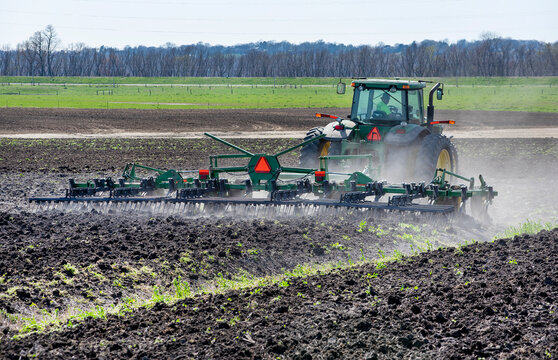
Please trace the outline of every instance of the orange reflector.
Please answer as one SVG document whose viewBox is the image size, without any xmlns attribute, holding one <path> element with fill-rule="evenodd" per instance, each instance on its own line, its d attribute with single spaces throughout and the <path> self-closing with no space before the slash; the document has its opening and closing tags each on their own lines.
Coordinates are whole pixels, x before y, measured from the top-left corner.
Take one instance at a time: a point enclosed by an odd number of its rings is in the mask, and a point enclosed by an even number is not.
<svg viewBox="0 0 558 360">
<path fill-rule="evenodd" d="M 381 136 L 377 128 L 378 127 L 374 127 L 369 133 L 366 138 L 369 141 L 381 141 Z"/>
<path fill-rule="evenodd" d="M 271 170 L 271 168 L 266 158 L 264 157 L 260 157 L 254 169 L 255 172 L 258 173 L 269 173 Z"/>
<path fill-rule="evenodd" d="M 408 89 L 411 87 L 408 85 L 402 85 L 402 88 L 404 89 Z"/>
<path fill-rule="evenodd" d="M 351 85 L 351 87 L 355 87 L 355 82 L 352 82 Z"/>
<path fill-rule="evenodd" d="M 446 120 L 448 121 L 432 121 L 431 124 L 455 124 L 455 121 L 451 120 Z"/>
<path fill-rule="evenodd" d="M 203 180 L 203 179 L 207 179 L 207 178 L 209 175 L 209 170 L 207 169 L 200 169 L 199 172 L 199 178 Z"/>
<path fill-rule="evenodd" d="M 322 114 L 320 113 L 316 113 L 315 116 L 318 117 L 322 117 Z"/>
</svg>

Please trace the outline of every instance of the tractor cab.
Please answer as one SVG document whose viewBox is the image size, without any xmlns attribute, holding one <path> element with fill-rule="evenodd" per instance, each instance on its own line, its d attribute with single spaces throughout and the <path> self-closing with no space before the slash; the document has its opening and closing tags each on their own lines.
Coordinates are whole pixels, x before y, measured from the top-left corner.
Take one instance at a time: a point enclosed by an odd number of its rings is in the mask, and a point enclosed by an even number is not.
<svg viewBox="0 0 558 360">
<path fill-rule="evenodd" d="M 414 124 L 422 124 L 426 122 L 423 109 L 423 88 L 426 86 L 424 82 L 392 80 L 365 79 L 367 80 L 356 80 L 351 84 L 354 88 L 354 93 L 351 111 L 350 119 L 362 123 L 366 123 L 382 125 L 396 125 L 402 122 Z"/>
<path fill-rule="evenodd" d="M 324 126 L 311 129 L 306 133 L 305 141 L 320 136 L 320 140 L 309 143 L 301 148 L 300 161 L 301 167 L 327 169 L 329 164 L 335 173 L 346 173 L 356 169 L 364 169 L 374 178 L 382 177 L 396 179 L 402 178 L 411 181 L 430 181 L 435 170 L 441 168 L 455 172 L 457 161 L 456 150 L 450 139 L 442 135 L 443 130 L 441 123 L 453 124 L 452 120 L 434 121 L 434 110 L 433 99 L 435 93 L 437 99 L 441 101 L 443 94 L 443 83 L 435 83 L 429 91 L 427 108 L 424 107 L 423 90 L 426 86 L 426 81 L 371 79 L 355 79 L 351 85 L 354 89 L 351 113 L 348 120 L 338 116 L 323 114 L 315 114 L 319 117 L 327 117 L 336 120 Z M 340 81 L 336 91 L 342 95 L 345 91 L 345 85 Z"/>
</svg>

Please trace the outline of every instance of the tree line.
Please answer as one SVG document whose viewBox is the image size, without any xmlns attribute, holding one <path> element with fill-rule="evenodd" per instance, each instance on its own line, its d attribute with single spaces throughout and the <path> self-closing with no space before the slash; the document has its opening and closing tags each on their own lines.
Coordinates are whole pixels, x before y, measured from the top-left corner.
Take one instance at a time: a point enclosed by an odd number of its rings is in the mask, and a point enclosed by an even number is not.
<svg viewBox="0 0 558 360">
<path fill-rule="evenodd" d="M 392 46 L 383 44 L 357 46 L 329 43 L 321 41 L 292 44 L 288 42 L 261 42 L 231 46 L 214 46 L 202 43 L 178 46 L 169 43 L 159 47 L 126 47 L 122 49 L 107 47 L 93 48 L 81 43 L 71 45 L 64 49 L 59 49 L 60 40 L 53 26 L 49 24 L 44 30 L 38 31 L 14 49 L 5 46 L 0 49 L 0 76 L 116 76 L 161 77 L 371 77 L 502 76 L 558 76 L 558 42 L 552 43 L 507 39 L 485 33 L 476 41 L 459 41 L 455 43 L 428 40 Z"/>
</svg>

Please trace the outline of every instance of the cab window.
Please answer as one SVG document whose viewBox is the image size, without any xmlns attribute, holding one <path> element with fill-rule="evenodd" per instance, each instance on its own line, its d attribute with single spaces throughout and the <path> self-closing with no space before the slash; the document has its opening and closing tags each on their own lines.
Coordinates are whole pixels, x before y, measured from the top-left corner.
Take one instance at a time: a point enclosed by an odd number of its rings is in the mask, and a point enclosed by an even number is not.
<svg viewBox="0 0 558 360">
<path fill-rule="evenodd" d="M 420 124 L 424 121 L 424 117 L 422 111 L 422 99 L 421 94 L 419 90 L 408 90 L 408 119 L 409 123 Z"/>
</svg>

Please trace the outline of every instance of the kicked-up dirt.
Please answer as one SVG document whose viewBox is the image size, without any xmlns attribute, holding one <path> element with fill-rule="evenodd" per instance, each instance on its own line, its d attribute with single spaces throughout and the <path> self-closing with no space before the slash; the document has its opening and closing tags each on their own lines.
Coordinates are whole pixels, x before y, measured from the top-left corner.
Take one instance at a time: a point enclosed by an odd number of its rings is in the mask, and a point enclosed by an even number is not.
<svg viewBox="0 0 558 360">
<path fill-rule="evenodd" d="M 25 209 L 27 196 L 62 196 L 70 178 L 74 178 L 78 181 L 109 176 L 118 180 L 126 163 L 132 162 L 163 169 L 196 170 L 208 167 L 210 154 L 234 153 L 235 151 L 211 139 L 126 139 L 0 139 L 0 207 L 4 209 Z M 532 219 L 552 220 L 558 218 L 558 194 L 550 189 L 558 173 L 558 138 L 538 139 L 454 139 L 459 155 L 459 173 L 469 177 L 481 175 L 500 193 L 490 210 L 495 223 L 510 225 Z M 302 139 L 228 139 L 233 143 L 256 153 L 274 153 L 300 143 Z M 294 151 L 280 157 L 282 166 L 298 166 L 298 152 Z"/>
</svg>

